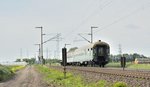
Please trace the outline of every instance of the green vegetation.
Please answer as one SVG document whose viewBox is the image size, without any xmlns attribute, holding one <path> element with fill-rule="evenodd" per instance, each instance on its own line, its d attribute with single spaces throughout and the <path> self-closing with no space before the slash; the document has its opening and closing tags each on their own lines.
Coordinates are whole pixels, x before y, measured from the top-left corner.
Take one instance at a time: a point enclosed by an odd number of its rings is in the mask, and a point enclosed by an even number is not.
<svg viewBox="0 0 150 87">
<path fill-rule="evenodd" d="M 119 62 L 111 62 L 107 64 L 106 67 L 110 67 L 119 68 L 121 67 L 121 63 Z M 133 64 L 130 62 L 126 62 L 126 67 L 127 67 Z"/>
<path fill-rule="evenodd" d="M 35 58 L 30 58 L 32 59 L 26 58 L 25 59 L 24 57 L 23 62 L 25 62 L 29 64 L 34 64 L 36 60 Z"/>
<path fill-rule="evenodd" d="M 54 59 L 43 59 L 43 63 L 45 64 L 56 65 L 60 65 L 61 61 L 62 60 Z M 20 60 L 22 59 L 16 59 L 16 62 L 26 62 L 26 63 L 31 65 L 32 64 L 36 64 L 37 63 L 35 58 L 23 58 L 25 59 Z"/>
<path fill-rule="evenodd" d="M 126 54 L 122 54 L 125 58 L 126 56 L 126 61 L 129 62 L 131 62 L 135 60 L 135 58 L 142 58 L 140 59 L 145 58 L 149 58 L 141 54 L 136 53 L 130 54 L 124 53 Z M 110 61 L 113 62 L 119 62 L 120 61 L 120 57 L 121 55 L 120 54 L 116 55 L 112 55 L 111 53 L 110 57 Z"/>
<path fill-rule="evenodd" d="M 115 87 L 127 87 L 127 84 L 123 82 L 117 82 L 112 86 Z"/>
<path fill-rule="evenodd" d="M 4 66 L 0 66 L 0 81 L 2 81 L 6 80 L 12 76 L 14 74 L 9 67 Z"/>
<path fill-rule="evenodd" d="M 92 83 L 88 85 L 90 86 L 84 86 L 87 87 L 106 87 L 107 82 L 104 80 L 100 80 L 100 81 L 96 83 Z"/>
<path fill-rule="evenodd" d="M 26 58 L 22 59 L 22 60 L 18 58 L 18 60 L 17 58 L 15 62 L 25 62 L 29 64 L 35 64 L 36 60 L 35 58 Z"/>
<path fill-rule="evenodd" d="M 19 70 L 24 68 L 26 66 L 21 66 L 17 65 L 19 66 L 9 66 L 12 72 L 14 73 Z"/>
<path fill-rule="evenodd" d="M 54 70 L 56 69 L 51 69 L 45 66 L 37 65 L 36 67 L 38 71 L 44 75 L 44 80 L 48 83 L 46 84 L 52 85 L 56 87 L 105 87 L 109 85 L 109 87 L 111 87 L 110 85 L 112 84 L 108 83 L 107 82 L 107 81 L 103 80 L 97 81 L 99 82 L 94 82 L 88 83 L 83 80 L 84 79 L 80 77 L 82 76 L 76 75 L 72 75 L 74 74 L 68 73 L 66 74 L 66 78 L 64 78 L 64 75 L 62 71 Z M 117 87 L 125 87 L 123 86 L 114 86 Z"/>
<path fill-rule="evenodd" d="M 133 69 L 143 69 L 150 70 L 150 64 L 136 64 L 129 62 L 126 63 L 126 68 Z M 106 67 L 109 67 L 120 68 L 121 66 L 120 62 L 111 62 L 107 64 Z"/>
<path fill-rule="evenodd" d="M 135 69 L 141 69 L 150 70 L 150 64 L 133 64 L 129 66 L 126 68 Z"/>
<path fill-rule="evenodd" d="M 10 78 L 14 75 L 16 71 L 23 68 L 25 66 L 4 66 L 0 65 L 0 82 L 3 81 L 4 81 Z"/>
<path fill-rule="evenodd" d="M 61 60 L 55 59 L 45 59 L 45 63 L 47 64 L 54 65 L 60 65 Z"/>
</svg>

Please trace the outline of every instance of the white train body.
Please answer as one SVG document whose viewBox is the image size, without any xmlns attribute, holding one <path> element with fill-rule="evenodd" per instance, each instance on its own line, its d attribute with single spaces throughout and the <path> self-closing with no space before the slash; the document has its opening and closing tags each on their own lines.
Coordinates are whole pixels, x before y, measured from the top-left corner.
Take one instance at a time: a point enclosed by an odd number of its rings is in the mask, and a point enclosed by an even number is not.
<svg viewBox="0 0 150 87">
<path fill-rule="evenodd" d="M 68 64 L 70 62 L 78 62 L 83 63 L 85 61 L 91 61 L 93 58 L 93 50 L 92 52 L 93 48 L 93 44 L 88 45 L 86 46 L 75 50 L 67 53 L 67 60 Z"/>
<path fill-rule="evenodd" d="M 98 59 L 96 59 L 96 55 L 99 54 L 96 52 L 100 52 L 104 54 L 105 52 L 103 51 L 107 51 L 107 53 L 107 57 L 109 54 L 109 46 L 108 44 L 104 42 L 99 41 L 97 42 L 96 42 L 92 44 L 90 44 L 86 46 L 76 49 L 73 50 L 68 52 L 67 55 L 67 64 L 74 65 L 82 65 L 80 64 L 85 65 L 87 65 L 93 63 L 97 63 L 97 60 L 100 60 Z M 106 54 L 104 55 L 103 55 L 104 57 L 103 57 L 106 62 L 108 62 L 108 58 L 105 57 Z M 105 48 L 107 48 L 106 50 L 102 49 L 101 51 L 101 47 L 102 47 L 104 46 L 108 46 Z M 104 66 L 105 64 L 97 64 L 101 66 L 102 65 Z M 100 51 L 98 50 L 99 48 L 100 50 Z M 95 53 L 95 57 L 94 55 Z"/>
</svg>

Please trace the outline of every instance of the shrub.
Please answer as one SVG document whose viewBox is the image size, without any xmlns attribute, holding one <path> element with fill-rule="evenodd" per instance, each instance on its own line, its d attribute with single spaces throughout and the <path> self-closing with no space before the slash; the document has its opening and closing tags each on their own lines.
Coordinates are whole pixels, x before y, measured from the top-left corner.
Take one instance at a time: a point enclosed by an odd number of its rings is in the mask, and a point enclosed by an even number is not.
<svg viewBox="0 0 150 87">
<path fill-rule="evenodd" d="M 4 81 L 10 78 L 14 75 L 16 71 L 23 68 L 25 66 L 4 66 L 0 65 L 0 81 Z"/>
<path fill-rule="evenodd" d="M 13 71 L 12 73 L 11 69 L 8 68 L 10 67 L 2 66 L 0 68 L 0 81 L 2 81 L 6 80 L 12 76 L 13 75 Z"/>
<path fill-rule="evenodd" d="M 117 82 L 112 86 L 115 87 L 127 87 L 127 84 L 123 82 Z"/>
</svg>

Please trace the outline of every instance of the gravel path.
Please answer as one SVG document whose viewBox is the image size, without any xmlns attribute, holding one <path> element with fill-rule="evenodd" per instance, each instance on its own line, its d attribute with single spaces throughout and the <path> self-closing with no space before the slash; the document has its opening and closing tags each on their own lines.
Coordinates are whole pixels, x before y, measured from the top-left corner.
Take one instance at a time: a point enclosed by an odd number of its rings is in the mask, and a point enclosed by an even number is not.
<svg viewBox="0 0 150 87">
<path fill-rule="evenodd" d="M 0 87 L 47 87 L 45 83 L 41 80 L 41 75 L 37 72 L 36 71 L 33 66 L 27 66 L 25 69 L 18 71 L 14 77 L 14 78 L 11 79 L 5 82 L 0 83 Z"/>
</svg>

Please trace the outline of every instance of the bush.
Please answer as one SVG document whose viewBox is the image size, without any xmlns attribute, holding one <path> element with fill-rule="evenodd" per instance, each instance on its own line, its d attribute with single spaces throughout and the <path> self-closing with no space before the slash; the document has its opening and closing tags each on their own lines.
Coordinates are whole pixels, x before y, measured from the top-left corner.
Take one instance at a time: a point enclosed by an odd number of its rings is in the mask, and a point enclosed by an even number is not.
<svg viewBox="0 0 150 87">
<path fill-rule="evenodd" d="M 115 87 L 127 87 L 127 84 L 123 82 L 117 82 L 112 86 Z"/>
<path fill-rule="evenodd" d="M 14 75 L 16 71 L 21 69 L 25 66 L 4 66 L 0 65 L 0 82 L 3 81 L 4 81 L 10 78 Z"/>
<path fill-rule="evenodd" d="M 14 74 L 9 67 L 4 66 L 0 66 L 0 81 L 2 81 L 6 80 L 12 76 Z"/>
</svg>

